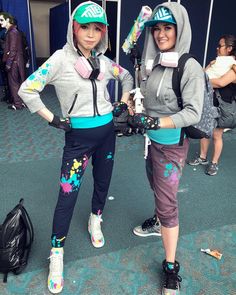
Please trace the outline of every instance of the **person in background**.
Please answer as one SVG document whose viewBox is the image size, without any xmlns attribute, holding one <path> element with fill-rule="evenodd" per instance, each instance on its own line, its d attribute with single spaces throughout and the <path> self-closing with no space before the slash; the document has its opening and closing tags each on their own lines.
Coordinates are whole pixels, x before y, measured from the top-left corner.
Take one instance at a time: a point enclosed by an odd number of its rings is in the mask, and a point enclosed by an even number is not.
<svg viewBox="0 0 236 295">
<path fill-rule="evenodd" d="M 182 5 L 176 2 L 165 2 L 155 7 L 150 20 L 145 23 L 146 33 L 141 69 L 141 91 L 144 96 L 144 102 L 145 114 L 135 114 L 130 120 L 131 125 L 147 129 L 147 135 L 152 143 L 148 147 L 148 155 L 146 161 L 146 170 L 150 185 L 154 193 L 155 203 L 155 212 L 154 217 L 148 219 L 140 226 L 134 227 L 133 233 L 144 238 L 151 235 L 161 235 L 165 253 L 165 257 L 162 263 L 164 275 L 164 281 L 161 295 L 179 295 L 181 278 L 179 274 L 180 264 L 176 259 L 176 254 L 179 232 L 179 215 L 177 195 L 180 180 L 185 163 L 189 146 L 189 140 L 185 137 L 181 146 L 180 144 L 181 128 L 195 124 L 200 121 L 203 106 L 204 92 L 204 71 L 198 62 L 193 58 L 188 59 L 185 66 L 180 86 L 183 102 L 183 110 L 179 109 L 176 96 L 172 88 L 172 78 L 173 70 L 176 66 L 181 55 L 189 52 L 191 41 L 191 29 L 187 11 Z M 165 60 L 172 61 L 166 64 Z"/>
<path fill-rule="evenodd" d="M 2 91 L 1 98 L 2 101 L 7 102 L 8 102 L 9 96 L 10 98 L 9 92 L 7 78 L 7 74 L 5 70 L 5 65 L 2 60 L 4 51 L 5 40 L 6 34 L 6 29 L 0 26 L 0 83 Z"/>
<path fill-rule="evenodd" d="M 22 110 L 25 106 L 18 94 L 18 91 L 22 82 L 26 79 L 25 66 L 24 58 L 23 53 L 23 46 L 21 33 L 17 29 L 14 18 L 13 16 L 6 12 L 0 12 L 0 23 L 1 27 L 6 29 L 6 35 L 4 47 L 4 51 L 2 60 L 5 65 L 5 69 L 7 73 L 7 80 L 11 96 L 8 101 L 12 104 L 7 107 L 12 110 Z"/>
<path fill-rule="evenodd" d="M 79 5 L 73 12 L 68 25 L 67 42 L 63 49 L 57 51 L 34 73 L 20 86 L 19 94 L 32 113 L 36 112 L 48 122 L 50 126 L 65 130 L 65 143 L 62 161 L 60 183 L 60 189 L 57 203 L 54 214 L 51 240 L 52 250 L 51 248 L 48 282 L 48 288 L 51 293 L 58 293 L 62 291 L 64 282 L 63 273 L 63 261 L 64 247 L 82 179 L 90 157 L 92 159 L 94 186 L 91 211 L 88 222 L 88 229 L 91 239 L 92 245 L 97 248 L 103 247 L 105 242 L 104 236 L 101 229 L 102 215 L 106 201 L 113 168 L 115 148 L 115 136 L 113 120 L 113 115 L 118 116 L 127 110 L 127 102 L 129 98 L 129 92 L 133 87 L 133 79 L 129 72 L 113 61 L 104 56 L 107 46 L 108 35 L 107 28 L 107 15 L 101 6 L 91 1 L 87 1 Z M 64 119 L 59 117 L 51 112 L 43 103 L 40 97 L 40 93 L 48 83 L 54 85 L 60 104 Z M 122 91 L 121 101 L 113 106 L 108 93 L 107 86 L 110 79 L 121 81 Z"/>
<path fill-rule="evenodd" d="M 211 79 L 219 78 L 225 74 L 230 70 L 233 69 L 233 66 L 236 67 L 236 60 L 234 55 L 218 55 L 216 59 L 216 60 L 211 61 L 207 67 L 206 66 L 205 70 L 210 80 Z"/>
<path fill-rule="evenodd" d="M 200 154 L 195 158 L 187 162 L 192 166 L 203 165 L 207 165 L 205 173 L 208 175 L 213 176 L 217 174 L 219 168 L 218 164 L 223 148 L 223 138 L 224 128 L 218 127 L 214 129 L 213 136 L 213 151 L 211 160 L 210 164 L 207 158 L 210 142 L 212 140 L 204 138 L 200 140 Z M 231 69 L 226 72 L 223 76 L 214 78 L 210 75 L 211 78 L 210 81 L 212 85 L 215 90 L 217 88 L 221 96 L 222 100 L 231 103 L 236 96 L 236 79 L 235 66 L 236 65 L 232 64 Z M 217 57 L 229 57 L 233 60 L 235 60 L 236 54 L 236 37 L 232 35 L 224 35 L 219 39 L 219 43 L 217 47 Z M 218 106 L 218 102 L 216 97 L 213 105 Z M 207 74 L 210 66 L 209 65 L 206 69 Z"/>
</svg>

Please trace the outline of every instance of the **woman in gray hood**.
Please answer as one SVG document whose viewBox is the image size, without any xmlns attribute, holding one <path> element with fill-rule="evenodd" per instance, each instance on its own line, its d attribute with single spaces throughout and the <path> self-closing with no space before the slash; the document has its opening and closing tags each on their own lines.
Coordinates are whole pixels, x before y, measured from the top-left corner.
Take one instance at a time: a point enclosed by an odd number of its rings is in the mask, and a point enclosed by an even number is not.
<svg viewBox="0 0 236 295">
<path fill-rule="evenodd" d="M 89 217 L 88 228 L 93 246 L 97 248 L 102 247 L 105 242 L 103 234 L 101 230 L 102 214 L 105 204 L 112 173 L 115 148 L 115 135 L 113 123 L 113 114 L 117 116 L 127 109 L 126 103 L 129 97 L 129 92 L 133 86 L 133 79 L 129 72 L 103 55 L 107 48 L 107 18 L 103 8 L 94 2 L 88 1 L 79 5 L 72 14 L 68 27 L 67 42 L 63 49 L 57 51 L 34 73 L 22 84 L 19 94 L 32 113 L 36 112 L 49 122 L 51 126 L 65 130 L 65 143 L 61 169 L 60 190 L 54 214 L 51 242 L 52 248 L 50 255 L 50 261 L 48 281 L 48 288 L 51 293 L 58 293 L 62 291 L 64 282 L 63 273 L 63 261 L 64 245 L 83 176 L 89 159 L 92 158 L 94 184 L 91 213 Z M 63 116 L 67 119 L 61 119 L 46 108 L 40 97 L 40 93 L 47 84 L 54 85 Z M 121 102 L 116 104 L 114 110 L 107 90 L 107 85 L 110 79 L 116 79 L 122 83 L 122 95 Z"/>
<path fill-rule="evenodd" d="M 183 54 L 189 52 L 191 41 L 191 29 L 187 12 L 183 6 L 175 2 L 167 2 L 157 6 L 153 11 L 151 19 L 145 23 L 146 27 L 146 36 L 142 58 L 141 77 L 141 90 L 144 97 L 145 114 L 135 114 L 131 122 L 135 126 L 147 128 L 147 134 L 151 142 L 148 149 L 148 154 L 146 162 L 146 169 L 148 178 L 155 197 L 155 216 L 148 219 L 140 226 L 134 227 L 134 233 L 139 236 L 162 235 L 163 244 L 165 252 L 165 258 L 162 264 L 165 278 L 162 290 L 163 295 L 174 295 L 179 294 L 181 277 L 179 275 L 180 264 L 176 260 L 176 251 L 179 232 L 179 217 L 177 197 L 179 182 L 185 162 L 189 145 L 189 138 L 184 138 L 183 145 L 179 145 L 181 128 L 196 124 L 200 119 L 203 105 L 204 91 L 204 72 L 199 63 L 193 58 L 188 59 L 185 66 L 180 87 L 184 107 L 181 111 L 177 104 L 177 99 L 172 88 L 172 80 L 173 68 L 177 66 L 179 57 Z"/>
</svg>

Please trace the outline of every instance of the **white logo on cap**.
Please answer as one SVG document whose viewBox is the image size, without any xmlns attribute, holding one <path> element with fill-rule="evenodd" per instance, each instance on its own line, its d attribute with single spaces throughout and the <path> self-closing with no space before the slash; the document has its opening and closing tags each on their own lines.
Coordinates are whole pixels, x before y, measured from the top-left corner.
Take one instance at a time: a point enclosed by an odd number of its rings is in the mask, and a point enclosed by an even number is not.
<svg viewBox="0 0 236 295">
<path fill-rule="evenodd" d="M 165 7 L 161 7 L 156 13 L 154 19 L 157 20 L 167 20 L 172 18 L 171 14 L 170 13 Z"/>
<path fill-rule="evenodd" d="M 103 16 L 103 9 L 99 6 L 95 5 L 91 5 L 87 7 L 86 8 L 84 12 L 81 16 L 82 17 L 91 17 L 96 18 L 94 17 L 102 18 Z"/>
</svg>

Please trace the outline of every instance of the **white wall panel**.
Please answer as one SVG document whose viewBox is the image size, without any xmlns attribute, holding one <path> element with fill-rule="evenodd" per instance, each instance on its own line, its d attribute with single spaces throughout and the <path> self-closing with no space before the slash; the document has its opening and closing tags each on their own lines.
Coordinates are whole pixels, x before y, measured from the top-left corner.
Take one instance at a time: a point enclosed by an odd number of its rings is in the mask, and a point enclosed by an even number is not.
<svg viewBox="0 0 236 295">
<path fill-rule="evenodd" d="M 63 2 L 61 1 L 38 1 L 34 0 L 34 1 L 31 0 L 30 3 L 32 18 L 33 27 L 34 33 L 35 43 L 36 57 L 47 57 L 50 55 L 49 42 L 49 10 L 53 7 L 58 5 Z"/>
</svg>

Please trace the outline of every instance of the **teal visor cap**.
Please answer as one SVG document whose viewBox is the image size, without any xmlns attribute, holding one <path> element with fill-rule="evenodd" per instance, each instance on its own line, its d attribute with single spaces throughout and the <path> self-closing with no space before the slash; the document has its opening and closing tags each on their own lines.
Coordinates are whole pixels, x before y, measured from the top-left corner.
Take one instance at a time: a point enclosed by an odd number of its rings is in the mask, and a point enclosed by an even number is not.
<svg viewBox="0 0 236 295">
<path fill-rule="evenodd" d="M 176 25 L 176 23 L 175 19 L 173 15 L 169 9 L 165 7 L 159 7 L 157 11 L 153 17 L 153 18 L 148 21 L 145 22 L 145 26 L 150 27 L 155 26 L 157 23 L 162 22 L 174 24 Z"/>
<path fill-rule="evenodd" d="M 80 24 L 92 23 L 93 22 L 101 23 L 108 26 L 106 14 L 102 7 L 99 5 L 95 3 L 89 3 L 79 6 L 75 13 L 73 19 L 74 20 Z"/>
</svg>

